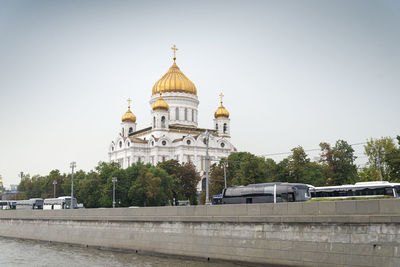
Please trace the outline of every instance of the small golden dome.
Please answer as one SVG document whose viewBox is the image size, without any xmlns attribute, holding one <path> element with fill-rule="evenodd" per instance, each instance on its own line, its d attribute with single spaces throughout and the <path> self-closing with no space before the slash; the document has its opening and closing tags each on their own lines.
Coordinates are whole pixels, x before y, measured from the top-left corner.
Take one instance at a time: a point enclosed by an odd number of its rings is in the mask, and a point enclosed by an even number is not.
<svg viewBox="0 0 400 267">
<path fill-rule="evenodd" d="M 223 102 L 222 100 L 223 94 L 221 93 L 220 95 L 221 99 L 220 103 L 221 103 L 218 109 L 215 111 L 214 116 L 216 118 L 229 118 L 229 114 L 230 115 L 226 108 L 223 106 Z"/>
<path fill-rule="evenodd" d="M 131 99 L 128 99 L 128 109 L 122 117 L 122 122 L 126 122 L 135 123 L 136 121 L 136 117 L 132 112 L 130 109 L 130 105 Z"/>
<path fill-rule="evenodd" d="M 160 96 L 155 102 L 152 106 L 152 109 L 155 110 L 163 110 L 168 111 L 169 107 L 169 106 L 166 102 L 162 97 L 160 93 Z"/>
<path fill-rule="evenodd" d="M 193 82 L 182 73 L 176 63 L 174 58 L 174 62 L 173 64 L 165 75 L 155 83 L 152 89 L 152 95 L 168 92 L 179 92 L 197 95 L 197 90 Z"/>
<path fill-rule="evenodd" d="M 216 118 L 229 118 L 229 113 L 223 105 L 221 104 L 219 108 L 215 111 L 214 116 Z"/>
</svg>

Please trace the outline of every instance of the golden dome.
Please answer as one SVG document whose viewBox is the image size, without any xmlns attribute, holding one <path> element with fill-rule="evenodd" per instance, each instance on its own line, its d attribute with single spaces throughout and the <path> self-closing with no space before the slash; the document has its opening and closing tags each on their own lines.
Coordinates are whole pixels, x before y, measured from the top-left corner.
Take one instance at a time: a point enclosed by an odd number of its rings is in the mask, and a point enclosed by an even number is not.
<svg viewBox="0 0 400 267">
<path fill-rule="evenodd" d="M 197 95 L 197 90 L 193 82 L 182 73 L 179 68 L 175 62 L 175 57 L 174 62 L 166 74 L 160 79 L 155 83 L 152 89 L 152 95 L 168 92 L 179 92 Z"/>
<path fill-rule="evenodd" d="M 163 110 L 168 111 L 169 107 L 169 106 L 166 102 L 162 97 L 160 93 L 160 96 L 155 102 L 152 106 L 152 109 L 155 110 Z"/>
<path fill-rule="evenodd" d="M 216 118 L 229 118 L 229 113 L 223 105 L 221 104 L 219 108 L 215 111 L 214 116 Z"/>
<path fill-rule="evenodd" d="M 130 109 L 130 104 L 131 100 L 129 98 L 128 101 L 128 109 L 122 117 L 122 122 L 126 122 L 135 123 L 136 121 L 136 117 L 132 112 Z"/>
<path fill-rule="evenodd" d="M 223 105 L 222 96 L 223 98 L 222 92 L 220 95 L 221 99 L 220 103 L 221 103 L 218 109 L 215 111 L 214 116 L 216 118 L 229 118 L 229 114 L 230 115 L 226 108 Z"/>
</svg>

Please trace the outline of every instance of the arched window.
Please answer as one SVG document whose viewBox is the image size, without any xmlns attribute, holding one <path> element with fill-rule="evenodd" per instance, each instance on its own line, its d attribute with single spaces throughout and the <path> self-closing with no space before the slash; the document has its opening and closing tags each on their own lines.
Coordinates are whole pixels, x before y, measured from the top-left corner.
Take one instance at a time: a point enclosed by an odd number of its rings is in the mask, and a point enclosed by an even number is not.
<svg viewBox="0 0 400 267">
<path fill-rule="evenodd" d="M 227 131 L 227 123 L 224 123 L 223 128 L 223 133 L 226 133 Z"/>
<path fill-rule="evenodd" d="M 184 113 L 184 118 L 186 122 L 188 119 L 188 112 L 187 108 L 185 108 Z"/>
<path fill-rule="evenodd" d="M 129 134 L 133 133 L 133 128 L 131 126 L 129 129 Z"/>
<path fill-rule="evenodd" d="M 156 119 L 157 118 L 153 117 L 153 128 L 157 127 L 156 126 Z"/>
<path fill-rule="evenodd" d="M 122 136 L 124 136 L 124 128 L 122 128 Z"/>
<path fill-rule="evenodd" d="M 165 116 L 162 116 L 161 119 L 161 128 L 165 128 L 166 126 L 166 121 Z"/>
<path fill-rule="evenodd" d="M 176 107 L 175 112 L 175 119 L 178 120 L 179 120 L 179 109 L 180 108 Z"/>
<path fill-rule="evenodd" d="M 218 130 L 218 124 L 216 124 L 215 127 L 216 130 Z"/>
<path fill-rule="evenodd" d="M 119 146 L 121 149 L 122 145 L 122 141 L 119 142 Z"/>
<path fill-rule="evenodd" d="M 194 121 L 194 110 L 192 108 L 192 114 L 191 112 L 192 118 L 193 123 Z"/>
</svg>

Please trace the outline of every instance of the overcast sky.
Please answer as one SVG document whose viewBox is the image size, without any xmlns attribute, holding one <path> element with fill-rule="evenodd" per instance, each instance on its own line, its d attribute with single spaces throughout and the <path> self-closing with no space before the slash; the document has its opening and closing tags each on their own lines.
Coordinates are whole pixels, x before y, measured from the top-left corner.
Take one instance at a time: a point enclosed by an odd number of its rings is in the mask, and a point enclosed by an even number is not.
<svg viewBox="0 0 400 267">
<path fill-rule="evenodd" d="M 224 104 L 231 114 L 231 129 L 232 141 L 239 151 L 248 151 L 257 155 L 263 155 L 286 152 L 299 145 L 306 149 L 316 149 L 322 140 L 333 144 L 340 138 L 352 144 L 364 142 L 369 138 L 400 135 L 400 1 L 111 1 L 36 1 L 0 0 L 0 172 L 6 185 L 19 183 L 18 172 L 46 175 L 53 169 L 69 172 L 69 163 L 76 160 L 78 169 L 89 171 L 100 161 L 106 161 L 109 144 L 118 134 L 121 117 L 127 108 L 126 98 L 132 98 L 132 110 L 137 117 L 138 129 L 150 126 L 150 99 L 152 86 L 168 69 L 172 63 L 171 45 L 178 46 L 177 65 L 197 86 L 199 101 L 199 127 L 212 127 L 213 112 L 217 109 L 220 91 L 225 95 Z M 362 146 L 355 146 L 357 156 L 362 161 Z M 283 156 L 270 156 L 278 161 Z M 319 152 L 310 153 L 311 160 Z"/>
</svg>

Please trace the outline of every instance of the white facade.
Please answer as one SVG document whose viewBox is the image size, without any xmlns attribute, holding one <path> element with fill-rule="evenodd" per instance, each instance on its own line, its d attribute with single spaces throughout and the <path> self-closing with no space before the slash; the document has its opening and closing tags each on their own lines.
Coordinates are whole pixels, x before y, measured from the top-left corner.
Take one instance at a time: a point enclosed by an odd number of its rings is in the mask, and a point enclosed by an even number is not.
<svg viewBox="0 0 400 267">
<path fill-rule="evenodd" d="M 216 163 L 220 160 L 229 156 L 232 152 L 236 150 L 230 142 L 230 118 L 214 118 L 214 129 L 198 128 L 198 108 L 199 102 L 197 96 L 193 93 L 166 91 L 162 93 L 162 97 L 169 107 L 163 110 L 155 109 L 152 108 L 157 99 L 161 97 L 159 94 L 153 94 L 150 100 L 150 109 L 152 117 L 147 128 L 136 130 L 136 117 L 134 122 L 122 122 L 119 135 L 109 146 L 109 160 L 112 162 L 119 162 L 122 168 L 127 168 L 133 163 L 137 162 L 150 163 L 155 166 L 158 162 L 174 159 L 182 163 L 191 162 L 195 165 L 201 176 L 205 176 L 206 164 L 206 144 L 205 140 L 208 132 L 210 133 L 209 149 L 210 165 Z"/>
</svg>

